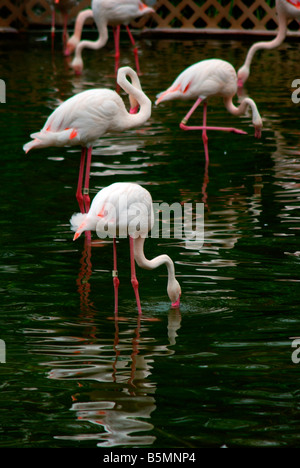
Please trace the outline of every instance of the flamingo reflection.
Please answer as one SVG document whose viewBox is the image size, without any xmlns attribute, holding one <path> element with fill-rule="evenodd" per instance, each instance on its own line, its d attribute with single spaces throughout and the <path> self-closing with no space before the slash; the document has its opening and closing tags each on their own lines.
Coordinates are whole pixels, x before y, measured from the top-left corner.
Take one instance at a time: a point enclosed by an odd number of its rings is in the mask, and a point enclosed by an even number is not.
<svg viewBox="0 0 300 468">
<path fill-rule="evenodd" d="M 55 348 L 56 361 L 47 364 L 52 366 L 49 376 L 50 379 L 67 380 L 76 380 L 79 388 L 71 397 L 72 402 L 71 411 L 75 412 L 78 424 L 87 422 L 97 427 L 96 433 L 91 428 L 89 433 L 81 434 L 79 424 L 76 436 L 58 435 L 57 439 L 97 440 L 98 447 L 107 447 L 131 445 L 152 445 L 156 439 L 150 432 L 155 428 L 151 422 L 151 416 L 156 407 L 155 395 L 157 384 L 153 378 L 153 370 L 155 366 L 155 356 L 166 356 L 174 354 L 176 341 L 181 324 L 181 315 L 179 309 L 170 309 L 168 317 L 167 331 L 168 337 L 164 343 L 158 343 L 154 337 L 149 337 L 149 322 L 144 326 L 145 322 L 142 316 L 137 316 L 135 322 L 130 318 L 120 321 L 116 315 L 114 321 L 114 337 L 109 347 L 105 339 L 86 338 L 86 347 L 81 339 L 79 347 L 74 339 L 68 350 L 63 346 L 60 351 L 63 359 L 67 354 L 67 360 L 58 360 L 57 344 Z M 91 381 L 90 385 L 82 385 L 83 380 Z M 161 325 L 161 321 L 152 323 L 154 327 Z M 71 355 L 77 358 L 74 361 L 70 360 Z M 134 330 L 131 328 L 134 322 Z M 102 332 L 98 330 L 98 336 Z M 86 358 L 88 352 L 88 362 Z"/>
</svg>

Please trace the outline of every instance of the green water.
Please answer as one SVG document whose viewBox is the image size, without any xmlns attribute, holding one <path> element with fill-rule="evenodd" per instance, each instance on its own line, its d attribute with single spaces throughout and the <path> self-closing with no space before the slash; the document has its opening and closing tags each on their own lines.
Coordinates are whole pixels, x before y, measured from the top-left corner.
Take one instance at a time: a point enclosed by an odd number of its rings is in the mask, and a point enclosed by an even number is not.
<svg viewBox="0 0 300 468">
<path fill-rule="evenodd" d="M 1 294 L 0 337 L 6 344 L 6 363 L 0 363 L 0 447 L 144 447 L 151 448 L 254 447 L 299 447 L 300 427 L 299 363 L 292 361 L 292 338 L 299 336 L 299 251 L 300 161 L 299 106 L 291 101 L 291 82 L 299 76 L 299 41 L 285 42 L 280 49 L 257 54 L 245 92 L 255 100 L 263 117 L 264 128 L 261 140 L 255 140 L 250 114 L 239 118 L 228 115 L 219 99 L 212 100 L 208 108 L 208 124 L 234 126 L 249 132 L 244 136 L 215 132 L 209 134 L 209 166 L 205 167 L 201 135 L 197 132 L 183 132 L 178 125 L 192 103 L 170 102 L 153 108 L 152 117 L 142 128 L 102 139 L 94 149 L 90 183 L 92 197 L 103 187 L 115 181 L 139 182 L 150 191 L 155 202 L 205 202 L 205 241 L 200 250 L 178 239 L 147 239 L 146 254 L 150 258 L 165 252 L 173 258 L 182 289 L 181 310 L 171 310 L 166 290 L 166 272 L 163 267 L 155 271 L 137 270 L 143 313 L 139 320 L 130 280 L 128 243 L 124 239 L 119 242 L 119 321 L 114 321 L 112 274 L 112 244 L 107 242 L 88 251 L 82 237 L 74 244 L 69 226 L 70 216 L 78 209 L 75 197 L 80 151 L 76 148 L 50 148 L 25 155 L 22 148 L 31 133 L 40 129 L 50 113 L 59 103 L 77 92 L 94 87 L 115 87 L 112 38 L 102 52 L 85 51 L 86 69 L 81 77 L 74 77 L 57 39 L 54 56 L 42 33 L 12 41 L 1 39 L 0 76 L 7 84 L 7 103 L 0 105 L 1 159 Z M 153 103 L 157 93 L 165 89 L 185 67 L 204 58 L 219 57 L 239 67 L 251 42 L 209 39 L 185 40 L 140 39 L 141 85 Z M 133 56 L 124 35 L 120 64 L 134 66 Z M 200 110 L 193 119 L 202 119 Z"/>
</svg>

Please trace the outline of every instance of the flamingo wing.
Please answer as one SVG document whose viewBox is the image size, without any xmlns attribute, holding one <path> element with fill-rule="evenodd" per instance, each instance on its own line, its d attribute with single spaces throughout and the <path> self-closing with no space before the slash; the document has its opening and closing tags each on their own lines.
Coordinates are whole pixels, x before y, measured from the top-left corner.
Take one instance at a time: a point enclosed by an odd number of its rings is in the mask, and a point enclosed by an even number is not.
<svg viewBox="0 0 300 468">
<path fill-rule="evenodd" d="M 118 125 L 120 118 L 120 111 L 126 112 L 124 104 L 122 100 L 114 91 L 102 89 L 95 89 L 82 92 L 70 98 L 64 102 L 50 115 L 41 131 L 30 135 L 34 140 L 27 143 L 23 147 L 26 152 L 33 148 L 37 148 L 53 146 L 72 146 L 76 145 L 89 146 L 105 133 Z"/>
</svg>

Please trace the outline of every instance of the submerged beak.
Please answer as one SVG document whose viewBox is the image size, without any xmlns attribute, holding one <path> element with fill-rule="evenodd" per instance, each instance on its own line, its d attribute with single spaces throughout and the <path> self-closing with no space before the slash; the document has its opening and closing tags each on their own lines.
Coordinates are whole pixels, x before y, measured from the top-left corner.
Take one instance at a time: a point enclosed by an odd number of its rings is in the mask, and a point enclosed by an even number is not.
<svg viewBox="0 0 300 468">
<path fill-rule="evenodd" d="M 176 300 L 173 304 L 172 302 L 172 306 L 171 304 L 172 308 L 179 308 L 180 306 L 180 295 L 177 300 L 177 302 Z"/>
<path fill-rule="evenodd" d="M 255 130 L 255 138 L 259 138 L 257 139 L 261 138 L 261 129 L 260 127 L 256 127 Z"/>
</svg>

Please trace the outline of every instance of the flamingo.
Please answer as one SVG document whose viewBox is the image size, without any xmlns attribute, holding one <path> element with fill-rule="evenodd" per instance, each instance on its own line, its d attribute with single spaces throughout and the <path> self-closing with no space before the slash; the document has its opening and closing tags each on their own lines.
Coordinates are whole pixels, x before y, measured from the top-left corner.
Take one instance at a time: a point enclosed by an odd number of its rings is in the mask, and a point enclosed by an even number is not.
<svg viewBox="0 0 300 468">
<path fill-rule="evenodd" d="M 261 136 L 262 121 L 255 102 L 250 98 L 245 98 L 237 108 L 233 103 L 232 99 L 237 92 L 237 75 L 232 65 L 225 61 L 218 59 L 207 59 L 194 64 L 184 70 L 167 90 L 158 94 L 155 104 L 171 100 L 178 99 L 183 100 L 196 99 L 195 103 L 180 123 L 180 128 L 184 130 L 202 130 L 202 136 L 204 144 L 206 161 L 208 161 L 207 141 L 208 141 L 206 130 L 218 130 L 243 134 L 247 133 L 239 129 L 223 127 L 210 127 L 206 125 L 207 115 L 207 98 L 214 96 L 219 96 L 223 97 L 226 109 L 232 114 L 238 116 L 244 114 L 249 105 L 252 111 L 252 119 L 255 129 L 255 137 L 260 138 Z M 189 119 L 201 102 L 203 102 L 203 126 L 186 126 Z"/>
<path fill-rule="evenodd" d="M 75 55 L 71 65 L 77 75 L 81 73 L 83 69 L 83 65 L 82 52 L 84 48 L 97 49 L 104 47 L 108 39 L 108 25 L 113 26 L 115 43 L 115 51 L 116 69 L 117 71 L 120 52 L 119 46 L 120 28 L 123 23 L 127 30 L 131 42 L 134 48 L 136 69 L 138 74 L 140 73 L 137 48 L 135 42 L 128 25 L 134 19 L 154 12 L 154 9 L 146 5 L 140 0 L 92 0 L 91 9 L 85 10 L 79 13 L 76 20 L 74 33 L 67 43 L 66 54 L 71 54 L 75 49 Z M 97 26 L 99 36 L 96 41 L 90 41 L 86 40 L 80 41 L 83 25 L 88 18 L 93 18 Z"/>
<path fill-rule="evenodd" d="M 68 37 L 67 26 L 68 18 L 68 14 L 69 10 L 78 2 L 75 0 L 52 0 L 53 7 L 52 12 L 52 26 L 51 30 L 52 42 L 52 48 L 54 44 L 55 28 L 55 7 L 59 7 L 58 8 L 60 12 L 63 17 L 63 44 L 65 48 L 67 41 Z"/>
<path fill-rule="evenodd" d="M 73 146 L 82 146 L 80 166 L 76 196 L 81 212 L 87 212 L 90 206 L 89 189 L 89 180 L 92 152 L 92 148 L 97 139 L 109 132 L 120 132 L 140 126 L 150 118 L 151 112 L 151 101 L 142 90 L 139 79 L 135 71 L 129 67 L 123 67 L 118 70 L 117 83 L 129 96 L 131 106 L 130 113 L 126 109 L 123 100 L 115 91 L 107 89 L 93 89 L 84 91 L 73 96 L 64 102 L 50 115 L 41 131 L 31 135 L 32 140 L 25 144 L 22 149 L 27 153 L 34 148 Z M 82 188 L 86 154 L 87 158 L 83 194 Z M 128 75 L 131 79 L 131 84 L 127 77 Z"/>
<path fill-rule="evenodd" d="M 150 194 L 146 189 L 135 183 L 118 182 L 110 185 L 100 190 L 94 198 L 92 202 L 88 213 L 74 213 L 70 220 L 71 228 L 75 233 L 73 240 L 75 240 L 85 231 L 96 230 L 99 237 L 113 237 L 113 279 L 115 298 L 115 312 L 117 312 L 118 306 L 118 291 L 119 283 L 117 265 L 116 236 L 123 237 L 129 237 L 130 250 L 131 280 L 135 295 L 139 314 L 141 311 L 141 305 L 139 296 L 138 285 L 135 268 L 135 260 L 139 267 L 150 270 L 154 269 L 163 264 L 167 265 L 168 279 L 167 292 L 173 307 L 179 307 L 180 303 L 181 288 L 175 276 L 175 272 L 174 263 L 168 255 L 164 254 L 149 260 L 144 256 L 144 245 L 145 239 L 153 226 L 154 218 L 152 199 Z"/>
<path fill-rule="evenodd" d="M 273 49 L 281 45 L 285 38 L 287 34 L 287 29 L 288 23 L 290 19 L 296 19 L 300 21 L 300 0 L 276 0 L 276 9 L 278 17 L 278 31 L 276 36 L 273 40 L 264 42 L 260 42 L 253 44 L 250 48 L 248 52 L 244 63 L 242 67 L 238 70 L 237 74 L 238 78 L 238 86 L 242 87 L 247 80 L 249 76 L 250 72 L 250 66 L 255 53 L 261 49 Z"/>
</svg>

